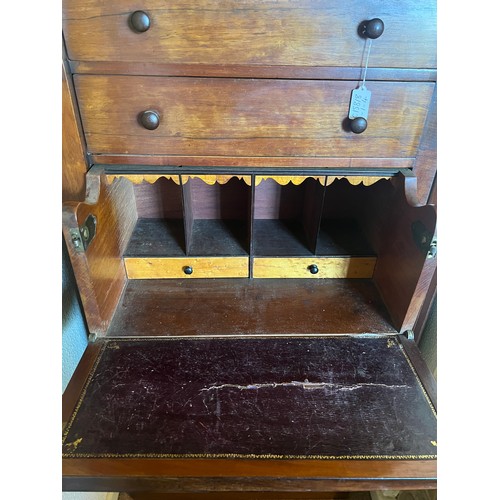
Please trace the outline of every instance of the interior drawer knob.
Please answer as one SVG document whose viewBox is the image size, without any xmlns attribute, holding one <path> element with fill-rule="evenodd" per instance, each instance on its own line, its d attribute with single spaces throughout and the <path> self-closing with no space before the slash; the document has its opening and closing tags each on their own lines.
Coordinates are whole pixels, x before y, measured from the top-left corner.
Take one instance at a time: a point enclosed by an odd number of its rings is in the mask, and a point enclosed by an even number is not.
<svg viewBox="0 0 500 500">
<path fill-rule="evenodd" d="M 143 11 L 136 11 L 131 14 L 129 20 L 131 29 L 138 33 L 142 33 L 146 31 L 150 28 L 150 19 L 148 14 Z"/>
<path fill-rule="evenodd" d="M 319 269 L 317 265 L 315 264 L 311 264 L 313 265 L 308 266 L 308 268 L 311 274 L 317 274 L 319 271 Z"/>
<path fill-rule="evenodd" d="M 149 130 L 154 130 L 159 127 L 160 121 L 160 116 L 158 112 L 153 110 L 147 110 L 142 112 L 139 116 L 139 121 L 143 127 Z"/>
<path fill-rule="evenodd" d="M 190 266 L 187 266 L 183 267 L 183 270 L 186 275 L 191 275 L 193 272 L 193 268 Z"/>
<path fill-rule="evenodd" d="M 367 127 L 367 121 L 365 118 L 361 117 L 357 117 L 357 118 L 352 119 L 350 123 L 351 131 L 356 134 L 359 134 L 365 131 Z"/>
<path fill-rule="evenodd" d="M 365 38 L 376 39 L 382 35 L 384 31 L 384 24 L 382 20 L 378 18 L 373 18 L 375 19 L 367 20 L 363 21 L 359 26 L 358 31 L 360 35 Z"/>
</svg>

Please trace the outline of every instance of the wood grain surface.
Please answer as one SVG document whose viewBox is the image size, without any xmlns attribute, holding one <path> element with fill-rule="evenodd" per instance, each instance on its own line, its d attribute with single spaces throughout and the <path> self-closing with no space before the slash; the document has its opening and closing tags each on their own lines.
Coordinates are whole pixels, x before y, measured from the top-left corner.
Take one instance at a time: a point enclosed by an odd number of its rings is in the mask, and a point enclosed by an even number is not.
<svg viewBox="0 0 500 500">
<path fill-rule="evenodd" d="M 184 78 L 76 75 L 75 82 L 89 151 L 93 153 L 167 155 L 198 155 L 274 157 L 289 156 L 388 157 L 413 157 L 416 152 L 434 85 L 429 83 L 371 82 L 372 97 L 368 129 L 362 134 L 353 134 L 346 123 L 351 93 L 358 82 L 321 81 Z M 156 130 L 147 130 L 138 123 L 138 116 L 146 109 L 154 109 L 160 114 L 160 124 Z"/>
<path fill-rule="evenodd" d="M 376 257 L 330 257 L 296 258 L 290 257 L 284 258 L 270 257 L 272 258 L 256 257 L 253 260 L 252 269 L 254 278 L 311 278 L 315 279 L 326 278 L 371 278 L 376 262 Z M 314 264 L 318 267 L 318 274 L 311 274 L 310 266 Z"/>
<path fill-rule="evenodd" d="M 385 26 L 384 34 L 376 40 L 370 59 L 371 66 L 394 68 L 436 68 L 436 1 L 416 2 L 409 0 L 381 4 L 378 0 L 356 0 L 349 2 L 349 9 L 344 3 L 325 0 L 310 0 L 299 2 L 288 0 L 275 1 L 229 0 L 222 2 L 215 0 L 172 0 L 167 4 L 161 0 L 149 0 L 142 2 L 131 0 L 111 0 L 104 3 L 98 0 L 63 0 L 63 29 L 70 59 L 86 61 L 125 61 L 197 64 L 282 65 L 362 67 L 365 40 L 358 35 L 358 25 L 363 21 L 378 17 L 383 19 Z M 128 28 L 129 17 L 135 10 L 145 10 L 150 17 L 151 25 L 148 31 L 139 34 Z"/>
<path fill-rule="evenodd" d="M 63 64 L 62 71 L 62 183 L 62 201 L 84 201 L 85 197 L 85 175 L 88 169 L 85 157 L 85 149 L 83 133 L 79 126 L 79 117 L 77 110 L 71 76 L 67 72 L 67 68 Z"/>
<path fill-rule="evenodd" d="M 429 287 L 436 265 L 436 258 L 426 259 L 426 250 L 420 249 L 412 230 L 413 223 L 423 224 L 432 238 L 436 228 L 436 211 L 432 205 L 418 206 L 418 196 L 416 186 L 416 177 L 409 177 L 401 173 L 387 182 L 380 182 L 373 185 L 364 208 L 369 214 L 369 224 L 365 224 L 365 232 L 378 256 L 377 264 L 373 278 L 390 313 L 395 327 L 402 332 L 413 328 Z"/>
<path fill-rule="evenodd" d="M 63 207 L 63 232 L 83 305 L 89 332 L 103 335 L 106 331 L 127 280 L 122 257 L 137 220 L 137 214 L 132 184 L 125 179 L 119 180 L 110 185 L 106 184 L 105 176 L 89 175 L 87 179 L 87 197 L 85 202 L 67 202 Z M 95 236 L 85 252 L 77 252 L 72 243 L 70 229 L 76 229 L 82 226 L 91 213 L 97 219 Z"/>
<path fill-rule="evenodd" d="M 208 167 L 225 168 L 229 167 L 246 168 L 261 168 L 308 169 L 315 168 L 322 169 L 326 168 L 355 169 L 400 169 L 413 168 L 414 158 L 382 158 L 366 157 L 362 158 L 334 157 L 330 156 L 324 157 L 306 157 L 302 156 L 288 157 L 269 157 L 200 155 L 196 156 L 182 155 L 159 155 L 111 153 L 94 153 L 89 155 L 91 160 L 95 164 L 117 166 L 132 170 L 138 166 L 148 166 L 153 172 L 166 166 L 191 167 Z"/>
<path fill-rule="evenodd" d="M 227 335 L 313 333 L 380 333 L 395 332 L 386 309 L 371 279 L 329 279 L 317 280 L 292 279 L 220 279 L 129 280 L 107 334 L 108 336 Z"/>
<path fill-rule="evenodd" d="M 167 257 L 150 258 L 126 257 L 124 261 L 127 272 L 128 279 L 150 279 L 173 278 L 186 278 L 190 279 L 203 278 L 243 278 L 249 276 L 249 257 L 208 257 L 206 258 L 194 257 L 179 258 Z M 189 275 L 184 272 L 184 267 L 191 267 L 193 272 Z"/>
</svg>

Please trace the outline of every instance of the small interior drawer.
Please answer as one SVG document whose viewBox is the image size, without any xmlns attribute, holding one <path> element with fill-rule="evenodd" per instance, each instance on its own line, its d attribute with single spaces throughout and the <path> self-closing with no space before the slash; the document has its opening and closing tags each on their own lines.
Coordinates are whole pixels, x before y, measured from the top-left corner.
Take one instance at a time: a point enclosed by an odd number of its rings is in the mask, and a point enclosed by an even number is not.
<svg viewBox="0 0 500 500">
<path fill-rule="evenodd" d="M 89 151 L 94 154 L 171 155 L 237 157 L 283 157 L 406 158 L 415 157 L 434 86 L 432 82 L 370 82 L 371 100 L 367 129 L 361 135 L 351 132 L 348 118 L 351 93 L 359 84 L 354 81 L 243 79 L 128 76 L 75 75 L 75 85 L 78 96 L 83 125 Z"/>
<path fill-rule="evenodd" d="M 128 279 L 143 279 L 184 278 L 243 278 L 249 276 L 249 257 L 216 257 L 198 258 L 194 257 L 188 258 L 137 258 L 125 257 L 124 261 L 127 272 Z"/>
<path fill-rule="evenodd" d="M 252 269 L 254 278 L 372 278 L 376 261 L 376 257 L 336 257 L 296 258 L 290 257 L 284 258 L 268 257 L 255 257 L 253 261 Z"/>
<path fill-rule="evenodd" d="M 436 64 L 436 4 L 434 0 L 417 2 L 406 0 L 391 3 L 389 7 L 376 0 L 354 0 L 347 3 L 324 0 L 309 0 L 298 2 L 285 2 L 245 0 L 233 0 L 222 2 L 215 0 L 172 0 L 167 3 L 161 0 L 109 0 L 104 3 L 98 0 L 63 0 L 63 29 L 69 56 L 73 60 L 96 61 L 119 61 L 180 64 L 227 65 L 339 66 L 360 67 L 365 40 L 357 34 L 360 22 L 377 17 L 382 19 L 386 27 L 384 34 L 378 39 L 370 60 L 372 66 L 398 68 L 434 68 Z M 147 18 L 134 27 L 131 17 L 135 11 L 142 11 Z"/>
</svg>

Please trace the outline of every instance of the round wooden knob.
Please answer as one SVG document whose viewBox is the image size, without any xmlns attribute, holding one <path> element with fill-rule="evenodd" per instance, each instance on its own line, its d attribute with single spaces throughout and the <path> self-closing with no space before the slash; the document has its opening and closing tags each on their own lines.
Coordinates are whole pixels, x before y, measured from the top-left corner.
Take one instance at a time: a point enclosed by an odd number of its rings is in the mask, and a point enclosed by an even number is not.
<svg viewBox="0 0 500 500">
<path fill-rule="evenodd" d="M 139 116 L 139 121 L 143 127 L 149 130 L 154 130 L 159 127 L 160 121 L 160 117 L 159 113 L 153 110 L 147 110 L 142 112 Z"/>
<path fill-rule="evenodd" d="M 367 127 L 367 121 L 365 118 L 361 117 L 357 117 L 357 118 L 352 119 L 350 124 L 351 130 L 354 134 L 359 134 L 365 131 Z"/>
<path fill-rule="evenodd" d="M 147 13 L 143 11 L 134 11 L 129 18 L 130 26 L 134 32 L 141 33 L 147 31 L 150 27 L 150 19 Z"/>
<path fill-rule="evenodd" d="M 319 271 L 319 269 L 317 265 L 315 264 L 313 264 L 308 267 L 308 268 L 311 274 L 317 274 Z"/>
<path fill-rule="evenodd" d="M 359 32 L 363 37 L 372 39 L 376 39 L 382 35 L 384 30 L 384 24 L 382 20 L 378 18 L 375 18 L 370 20 L 364 21 L 360 24 Z"/>
<path fill-rule="evenodd" d="M 186 275 L 191 275 L 193 272 L 193 268 L 190 266 L 187 266 L 183 267 L 183 270 Z"/>
</svg>

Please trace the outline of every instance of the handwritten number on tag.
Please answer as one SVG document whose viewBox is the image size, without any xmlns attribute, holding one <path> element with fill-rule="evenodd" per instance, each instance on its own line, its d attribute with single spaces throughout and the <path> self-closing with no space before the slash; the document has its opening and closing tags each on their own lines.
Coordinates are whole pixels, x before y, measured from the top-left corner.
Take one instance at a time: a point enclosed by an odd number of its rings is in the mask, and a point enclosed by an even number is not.
<svg viewBox="0 0 500 500">
<path fill-rule="evenodd" d="M 361 87 L 356 89 L 352 90 L 349 111 L 349 119 L 354 119 L 360 117 L 367 119 L 368 117 L 369 108 L 371 95 L 371 91 L 367 90 L 366 87 Z"/>
</svg>

